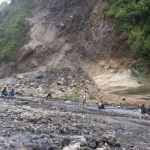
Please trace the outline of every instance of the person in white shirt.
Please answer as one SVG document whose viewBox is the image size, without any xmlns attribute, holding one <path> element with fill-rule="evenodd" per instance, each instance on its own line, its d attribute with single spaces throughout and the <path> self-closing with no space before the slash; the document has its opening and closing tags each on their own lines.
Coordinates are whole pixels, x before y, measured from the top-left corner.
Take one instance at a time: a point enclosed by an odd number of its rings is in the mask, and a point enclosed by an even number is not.
<svg viewBox="0 0 150 150">
<path fill-rule="evenodd" d="M 83 98 L 82 105 L 84 106 L 86 103 L 88 96 L 87 92 L 85 91 Z"/>
</svg>

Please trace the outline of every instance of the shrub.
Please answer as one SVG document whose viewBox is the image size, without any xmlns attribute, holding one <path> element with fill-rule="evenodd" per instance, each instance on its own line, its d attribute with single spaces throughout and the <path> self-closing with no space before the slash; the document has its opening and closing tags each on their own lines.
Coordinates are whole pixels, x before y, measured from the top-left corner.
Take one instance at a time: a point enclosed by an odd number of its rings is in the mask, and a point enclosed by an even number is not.
<svg viewBox="0 0 150 150">
<path fill-rule="evenodd" d="M 104 1 L 106 2 L 103 7 L 104 13 L 105 11 L 106 16 L 110 17 L 114 19 L 116 25 L 116 29 L 118 30 L 124 35 L 128 38 L 128 42 L 131 46 L 131 49 L 135 52 L 139 53 L 142 56 L 147 60 L 150 60 L 150 25 L 149 27 L 150 21 L 150 1 L 148 0 L 108 0 Z"/>
<path fill-rule="evenodd" d="M 0 61 L 8 61 L 15 60 L 18 50 L 23 44 L 25 40 L 26 34 L 29 30 L 29 25 L 25 20 L 25 18 L 31 7 L 31 2 L 30 0 L 26 0 L 22 1 L 23 0 L 18 0 L 16 4 L 14 5 L 10 5 L 6 3 L 2 3 L 0 6 L 0 14 L 1 12 L 0 19 Z"/>
<path fill-rule="evenodd" d="M 91 100 L 95 99 L 95 94 L 92 92 L 90 92 L 89 95 L 89 99 Z"/>
<path fill-rule="evenodd" d="M 75 88 L 73 89 L 71 94 L 67 94 L 65 95 L 65 99 L 70 100 L 74 102 L 79 102 L 81 99 L 81 91 L 77 88 Z"/>
</svg>

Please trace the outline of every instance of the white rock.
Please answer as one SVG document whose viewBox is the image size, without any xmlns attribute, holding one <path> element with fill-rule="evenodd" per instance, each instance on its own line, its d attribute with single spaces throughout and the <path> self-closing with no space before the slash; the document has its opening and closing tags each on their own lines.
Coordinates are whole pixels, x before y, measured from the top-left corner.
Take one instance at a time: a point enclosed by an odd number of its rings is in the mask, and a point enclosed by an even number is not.
<svg viewBox="0 0 150 150">
<path fill-rule="evenodd" d="M 69 101 L 65 101 L 65 103 L 66 103 L 68 104 L 73 102 Z"/>
<path fill-rule="evenodd" d="M 40 94 L 43 94 L 44 92 L 42 88 L 40 87 L 37 88 L 37 89 Z"/>
<path fill-rule="evenodd" d="M 78 150 L 80 147 L 80 143 L 76 143 L 72 145 L 71 145 L 68 147 L 64 147 L 63 150 Z"/>
<path fill-rule="evenodd" d="M 59 79 L 63 82 L 63 84 L 67 81 L 63 78 Z"/>
<path fill-rule="evenodd" d="M 24 76 L 22 74 L 18 74 L 17 77 L 17 79 L 24 79 Z"/>
<path fill-rule="evenodd" d="M 15 87 L 17 88 L 21 85 L 18 83 L 14 85 L 16 86 Z"/>
<path fill-rule="evenodd" d="M 79 140 L 86 143 L 86 137 L 85 139 L 84 137 Z"/>
<path fill-rule="evenodd" d="M 105 150 L 102 148 L 98 148 L 95 150 Z"/>
<path fill-rule="evenodd" d="M 32 108 L 29 106 L 22 106 L 22 108 L 30 110 Z"/>
<path fill-rule="evenodd" d="M 49 87 L 56 90 L 56 89 L 60 89 L 59 88 L 58 84 L 54 83 Z"/>
</svg>

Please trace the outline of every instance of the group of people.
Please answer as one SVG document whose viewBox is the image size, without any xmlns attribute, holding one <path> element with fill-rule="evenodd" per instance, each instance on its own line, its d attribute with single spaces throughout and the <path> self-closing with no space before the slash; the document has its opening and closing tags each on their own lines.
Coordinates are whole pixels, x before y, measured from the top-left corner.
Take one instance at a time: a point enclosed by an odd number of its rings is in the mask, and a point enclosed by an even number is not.
<svg viewBox="0 0 150 150">
<path fill-rule="evenodd" d="M 150 115 L 150 105 L 147 110 L 144 104 L 141 105 L 143 106 L 139 106 L 140 108 L 141 114 L 146 114 L 146 113 Z"/>
<path fill-rule="evenodd" d="M 82 102 L 83 107 L 86 103 L 88 96 L 87 92 L 85 91 Z M 102 99 L 98 104 L 97 102 L 98 106 L 98 109 L 105 109 L 104 103 Z"/>
<path fill-rule="evenodd" d="M 141 106 L 140 107 L 141 114 L 146 114 L 146 113 L 150 115 L 150 105 L 147 110 L 144 104 Z M 85 91 L 83 96 L 82 105 L 83 107 L 85 105 L 87 100 L 88 96 L 87 92 Z M 104 101 L 102 100 L 98 103 L 97 101 L 96 104 L 98 105 L 98 109 L 105 109 Z M 47 96 L 47 100 L 49 98 L 52 98 L 52 94 L 50 91 Z M 4 94 L 1 95 L 5 95 L 5 91 L 4 93 Z M 10 93 L 11 95 L 12 90 Z M 2 90 L 4 91 L 6 90 Z"/>
<path fill-rule="evenodd" d="M 150 115 L 150 106 L 146 109 L 145 105 L 143 103 L 141 107 L 140 105 L 140 108 L 141 114 L 146 114 L 146 113 Z M 98 104 L 98 109 L 105 109 L 104 101 L 102 100 L 98 103 L 97 101 L 96 104 Z M 86 103 L 88 96 L 87 92 L 85 91 L 82 102 L 83 107 Z"/>
<path fill-rule="evenodd" d="M 7 88 L 5 86 L 4 89 L 2 91 L 2 96 L 14 96 L 15 94 L 14 88 L 13 90 L 12 88 L 10 92 L 7 92 Z"/>
</svg>

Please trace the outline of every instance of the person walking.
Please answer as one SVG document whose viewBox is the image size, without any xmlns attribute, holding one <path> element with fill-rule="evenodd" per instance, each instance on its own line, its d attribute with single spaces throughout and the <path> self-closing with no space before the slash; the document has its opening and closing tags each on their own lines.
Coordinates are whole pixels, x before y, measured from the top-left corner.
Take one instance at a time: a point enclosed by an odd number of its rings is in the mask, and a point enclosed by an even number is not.
<svg viewBox="0 0 150 150">
<path fill-rule="evenodd" d="M 49 98 L 52 98 L 52 93 L 50 91 L 47 96 L 47 100 Z"/>
<path fill-rule="evenodd" d="M 86 103 L 88 96 L 87 92 L 85 90 L 82 102 L 83 107 Z"/>
</svg>

